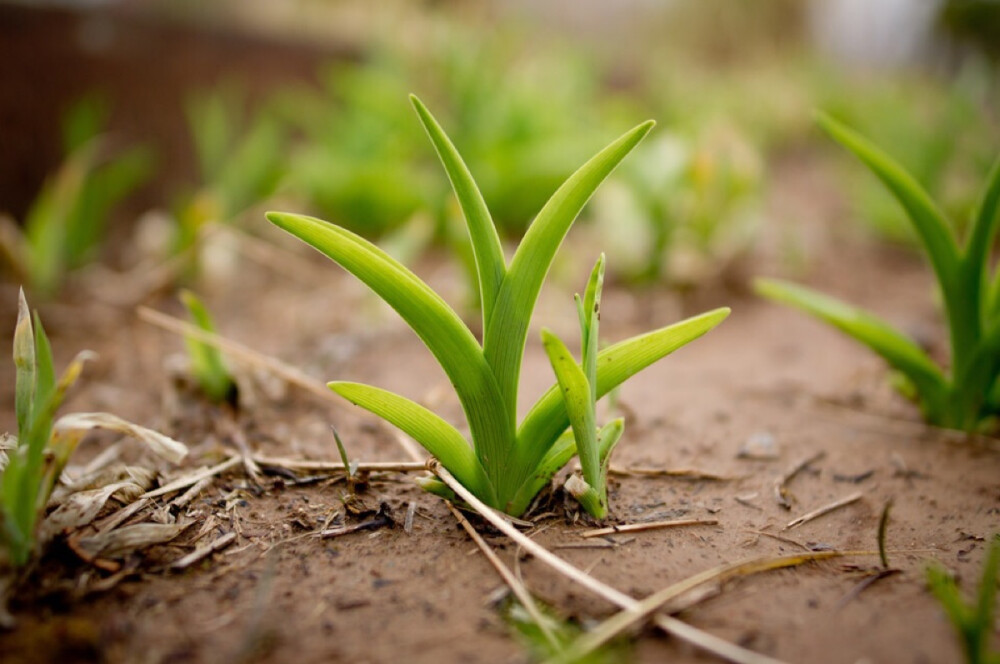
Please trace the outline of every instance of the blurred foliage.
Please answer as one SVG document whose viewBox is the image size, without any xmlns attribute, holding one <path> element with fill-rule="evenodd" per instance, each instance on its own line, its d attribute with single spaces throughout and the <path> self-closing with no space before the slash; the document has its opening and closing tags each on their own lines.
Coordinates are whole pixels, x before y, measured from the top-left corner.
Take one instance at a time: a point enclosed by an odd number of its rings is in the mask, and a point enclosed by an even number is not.
<svg viewBox="0 0 1000 664">
<path fill-rule="evenodd" d="M 178 224 L 174 250 L 179 251 L 190 246 L 197 239 L 200 229 L 208 222 L 229 222 L 248 208 L 273 194 L 284 175 L 287 128 L 267 106 L 250 115 L 244 109 L 248 106 L 245 93 L 235 83 L 193 95 L 187 100 L 186 109 L 190 131 L 198 161 L 200 186 L 194 193 L 186 197 L 177 214 Z"/>
<path fill-rule="evenodd" d="M 5 218 L 0 234 L 0 257 L 17 278 L 34 293 L 44 298 L 54 296 L 62 286 L 68 273 L 93 261 L 99 257 L 112 212 L 127 196 L 149 178 L 153 169 L 153 155 L 145 146 L 119 147 L 112 136 L 105 132 L 109 113 L 107 104 L 101 97 L 84 97 L 66 113 L 62 129 L 65 158 L 59 169 L 48 178 L 27 212 L 22 230 Z"/>
<path fill-rule="evenodd" d="M 932 80 L 925 77 L 895 75 L 891 77 L 881 76 L 868 80 L 853 80 L 849 95 L 841 85 L 816 92 L 817 103 L 833 115 L 875 139 L 905 167 L 940 205 L 943 212 L 963 230 L 976 203 L 979 184 L 988 172 L 1000 143 L 1000 125 L 989 110 L 996 107 L 998 89 L 989 82 L 992 72 L 972 66 L 962 69 L 951 81 Z M 878 237 L 897 243 L 913 244 L 915 237 L 902 209 L 880 183 L 841 159 L 844 189 L 850 193 L 854 215 Z"/>
</svg>

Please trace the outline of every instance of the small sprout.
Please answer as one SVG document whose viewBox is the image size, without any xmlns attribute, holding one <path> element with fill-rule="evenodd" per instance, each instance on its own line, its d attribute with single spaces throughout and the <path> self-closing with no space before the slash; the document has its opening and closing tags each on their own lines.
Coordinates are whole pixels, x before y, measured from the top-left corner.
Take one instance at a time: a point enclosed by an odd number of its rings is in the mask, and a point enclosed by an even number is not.
<svg viewBox="0 0 1000 664">
<path fill-rule="evenodd" d="M 607 475 L 611 452 L 620 439 L 624 426 L 623 419 L 617 419 L 602 429 L 597 430 L 596 421 L 598 336 L 600 315 L 600 302 L 604 276 L 605 261 L 603 253 L 597 261 L 590 277 L 584 298 L 575 295 L 581 329 L 582 362 L 578 366 L 563 341 L 547 330 L 542 331 L 543 344 L 556 376 L 570 421 L 584 477 L 572 476 L 565 487 L 594 518 L 601 519 L 607 517 Z"/>
<path fill-rule="evenodd" d="M 971 432 L 994 425 L 1000 410 L 1000 270 L 991 270 L 991 250 L 1000 214 L 1000 158 L 991 170 L 966 241 L 960 242 L 948 221 L 920 185 L 891 158 L 861 136 L 828 117 L 820 116 L 820 124 L 833 138 L 857 156 L 882 181 L 906 211 L 933 268 L 942 295 L 951 343 L 951 368 L 947 372 L 933 362 L 919 344 L 874 315 L 807 288 L 781 280 L 759 279 L 755 285 L 758 294 L 800 309 L 836 327 L 881 355 L 898 374 L 896 381 L 904 395 L 915 398 L 929 424 Z"/>
<path fill-rule="evenodd" d="M 202 393 L 213 403 L 228 403 L 234 406 L 237 402 L 237 386 L 218 348 L 196 339 L 186 334 L 184 338 L 187 349 L 192 373 Z M 181 290 L 180 298 L 195 325 L 203 331 L 214 334 L 216 330 L 211 316 L 201 300 L 190 290 Z"/>
<path fill-rule="evenodd" d="M 56 381 L 50 344 L 37 314 L 32 317 L 22 290 L 19 296 L 19 313 L 14 335 L 15 383 L 15 406 L 18 428 L 16 444 L 11 448 L 7 447 L 7 466 L 0 469 L 0 569 L 6 565 L 18 570 L 28 564 L 40 545 L 38 538 L 38 525 L 56 485 L 71 455 L 86 432 L 96 428 L 113 430 L 146 442 L 154 452 L 173 462 L 179 462 L 188 452 L 184 445 L 166 436 L 105 413 L 77 413 L 55 419 L 56 412 L 81 374 L 85 362 L 95 357 L 88 351 L 79 352 Z"/>
<path fill-rule="evenodd" d="M 272 212 L 266 216 L 272 223 L 309 244 L 359 278 L 402 316 L 433 354 L 453 384 L 467 418 L 472 445 L 458 429 L 423 406 L 389 391 L 348 381 L 329 383 L 334 392 L 391 422 L 422 445 L 471 492 L 492 507 L 514 516 L 522 515 L 537 494 L 576 452 L 570 417 L 558 385 L 547 391 L 518 425 L 516 418 L 521 364 L 530 318 L 543 282 L 563 238 L 597 187 L 652 128 L 652 121 L 636 126 L 587 162 L 556 191 L 533 220 L 509 264 L 505 258 L 497 229 L 480 191 L 456 148 L 423 104 L 413 96 L 412 103 L 450 179 L 467 224 L 477 270 L 483 334 L 482 343 L 439 295 L 383 250 L 344 228 L 304 215 Z M 721 308 L 597 351 L 596 344 L 587 359 L 591 366 L 587 398 L 598 399 L 636 373 L 715 327 L 728 315 L 729 309 Z M 587 461 L 588 474 L 601 463 L 599 450 L 595 462 Z M 425 484 L 430 491 L 442 491 L 440 482 Z M 611 435 L 602 442 L 610 446 Z"/>
<path fill-rule="evenodd" d="M 347 454 L 346 449 L 335 427 L 331 427 L 332 432 L 343 464 L 344 465 L 346 478 L 349 491 L 353 496 L 357 481 L 356 474 L 359 464 L 357 460 L 351 462 Z"/>
<path fill-rule="evenodd" d="M 975 600 L 969 604 L 965 602 L 951 573 L 937 562 L 928 567 L 927 574 L 929 588 L 940 603 L 959 635 L 967 664 L 1000 664 L 1000 651 L 990 651 L 1000 558 L 1000 535 L 994 535 L 986 554 L 983 566 L 983 573 Z"/>
</svg>

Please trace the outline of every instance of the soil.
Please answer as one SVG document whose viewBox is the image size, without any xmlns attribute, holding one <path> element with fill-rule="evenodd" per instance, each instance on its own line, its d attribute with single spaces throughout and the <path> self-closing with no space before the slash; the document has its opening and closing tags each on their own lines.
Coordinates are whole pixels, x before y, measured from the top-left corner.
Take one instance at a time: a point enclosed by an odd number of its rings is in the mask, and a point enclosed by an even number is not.
<svg viewBox="0 0 1000 664">
<path fill-rule="evenodd" d="M 863 348 L 801 314 L 731 290 L 707 288 L 685 297 L 655 289 L 637 292 L 614 286 L 605 294 L 602 335 L 613 341 L 715 306 L 731 305 L 734 313 L 720 327 L 629 381 L 619 395 L 627 432 L 613 459 L 617 466 L 695 469 L 734 478 L 725 480 L 616 476 L 610 496 L 613 523 L 685 517 L 716 518 L 719 524 L 612 536 L 614 548 L 558 549 L 559 555 L 636 599 L 718 564 L 817 548 L 874 551 L 880 512 L 893 500 L 887 538 L 890 564 L 901 571 L 854 594 L 865 573 L 878 568 L 878 556 L 848 558 L 740 579 L 681 617 L 708 632 L 787 662 L 952 662 L 961 660 L 957 638 L 924 583 L 928 561 L 939 560 L 970 586 L 980 573 L 985 539 L 1000 528 L 1000 453 L 992 440 L 971 440 L 921 425 L 914 408 L 889 389 L 883 365 Z M 219 479 L 188 508 L 196 529 L 214 517 L 215 533 L 237 532 L 237 543 L 195 568 L 172 574 L 156 566 L 190 551 L 184 544 L 156 548 L 133 573 L 103 592 L 76 593 L 101 575 L 57 548 L 13 607 L 20 626 L 0 637 L 0 659 L 5 662 L 522 662 L 530 657 L 491 602 L 503 584 L 442 504 L 399 473 L 374 476 L 358 496 L 373 509 L 386 502 L 397 525 L 324 540 L 310 535 L 334 513 L 353 524 L 371 517 L 344 516 L 345 484 L 331 480 L 303 486 L 269 477 L 258 492 L 235 470 Z M 352 379 L 380 385 L 429 403 L 453 422 L 462 418 L 443 374 L 409 329 L 337 268 L 304 251 L 282 273 L 243 259 L 232 278 L 215 283 L 206 296 L 225 335 L 303 368 L 318 379 Z M 65 303 L 42 308 L 60 361 L 85 346 L 102 354 L 65 410 L 102 409 L 166 430 L 190 444 L 198 463 L 209 463 L 222 452 L 211 408 L 163 397 L 174 393 L 164 358 L 181 350 L 179 339 L 104 305 Z M 823 174 L 796 161 L 777 172 L 770 216 L 800 223 L 809 282 L 874 310 L 940 347 L 930 276 L 918 258 L 874 247 L 835 223 L 840 209 Z M 335 423 L 352 457 L 366 461 L 406 459 L 389 428 L 362 411 L 289 388 L 258 397 L 238 418 L 252 448 L 265 455 L 336 460 L 330 426 Z M 615 610 L 528 557 L 520 563 L 527 586 L 561 615 L 592 624 Z M 533 323 L 573 333 L 575 318 L 570 292 L 582 282 L 589 257 L 546 288 Z M 711 662 L 690 647 L 647 628 L 632 639 L 635 662 Z M 584 525 L 557 499 L 551 514 L 538 517 L 537 541 L 550 548 L 578 542 Z M 523 365 L 524 407 L 554 380 L 533 329 Z M 458 304 L 463 299 L 453 264 L 431 257 L 417 270 Z M 785 510 L 774 500 L 774 481 L 800 460 L 824 454 L 788 483 L 792 506 Z M 782 530 L 789 520 L 858 491 L 860 500 L 792 530 Z M 753 273 L 785 271 L 767 241 L 752 266 Z M 774 459 L 746 459 L 738 454 L 748 443 L 774 443 Z M 13 285 L 0 292 L 5 334 L 13 328 Z M 0 403 L 13 404 L 12 366 L 2 364 Z M 488 538 L 509 564 L 518 552 L 493 533 Z M 97 436 L 79 449 L 82 456 L 94 455 L 111 441 Z M 410 533 L 401 526 L 410 503 L 418 510 Z M 0 427 L 12 428 L 13 411 L 0 412 Z M 161 300 L 156 307 L 177 313 L 177 304 Z M 67 588 L 55 590 L 58 577 L 73 579 Z"/>
</svg>

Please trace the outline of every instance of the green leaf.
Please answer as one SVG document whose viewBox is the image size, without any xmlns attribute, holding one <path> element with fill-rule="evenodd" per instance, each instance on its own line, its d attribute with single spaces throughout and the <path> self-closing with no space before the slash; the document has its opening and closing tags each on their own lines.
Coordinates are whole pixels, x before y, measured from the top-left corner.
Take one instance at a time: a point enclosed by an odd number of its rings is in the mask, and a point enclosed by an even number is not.
<svg viewBox="0 0 1000 664">
<path fill-rule="evenodd" d="M 940 283 L 949 291 L 957 275 L 959 255 L 955 239 L 947 221 L 924 189 L 898 163 L 861 135 L 824 114 L 819 113 L 816 118 L 821 127 L 835 140 L 861 160 L 887 187 L 907 212 L 929 256 Z"/>
<path fill-rule="evenodd" d="M 584 373 L 562 341 L 548 330 L 542 329 L 543 346 L 555 373 L 558 385 L 561 390 L 564 404 L 576 441 L 584 478 L 591 487 L 600 491 L 600 457 L 597 441 L 597 434 L 594 401 L 591 397 L 591 387 Z"/>
<path fill-rule="evenodd" d="M 521 486 L 510 503 L 508 512 L 515 516 L 519 516 L 527 510 L 537 494 L 549 484 L 554 476 L 570 461 L 577 451 L 575 435 L 571 429 L 562 433 L 550 447 L 535 469 L 527 478 Z"/>
<path fill-rule="evenodd" d="M 597 377 L 597 397 L 600 398 L 637 373 L 679 348 L 698 338 L 716 326 L 729 315 L 730 309 L 725 307 L 710 311 L 674 324 L 615 344 L 601 351 L 598 356 Z M 517 469 L 531 469 L 536 467 L 558 437 L 570 423 L 558 386 L 553 386 L 539 399 L 521 423 L 517 433 Z"/>
<path fill-rule="evenodd" d="M 757 293 L 772 300 L 791 305 L 832 325 L 867 346 L 885 359 L 892 367 L 905 375 L 916 388 L 930 417 L 941 417 L 946 412 L 948 382 L 942 372 L 916 343 L 880 319 L 866 312 L 813 290 L 792 283 L 771 279 L 757 279 L 753 285 Z"/>
<path fill-rule="evenodd" d="M 55 385 L 55 375 L 54 362 L 50 343 L 36 311 L 34 315 L 34 339 L 36 369 L 34 395 L 33 402 L 39 405 L 44 404 L 51 398 Z M 38 415 L 33 412 L 33 416 Z"/>
<path fill-rule="evenodd" d="M 362 384 L 349 382 L 332 382 L 327 385 L 339 395 L 386 420 L 403 431 L 419 443 L 436 458 L 465 486 L 478 496 L 493 496 L 491 503 L 496 503 L 495 493 L 483 469 L 468 443 L 458 430 L 434 413 L 417 403 L 388 391 Z"/>
<path fill-rule="evenodd" d="M 516 400 L 521 361 L 529 322 L 542 284 L 557 250 L 576 217 L 599 185 L 650 130 L 655 123 L 649 121 L 632 129 L 599 153 L 568 178 L 543 207 L 525 234 L 511 262 L 498 294 L 496 305 L 485 329 L 483 348 L 487 362 L 495 374 L 512 428 L 516 414 Z"/>
<path fill-rule="evenodd" d="M 975 271 L 977 278 L 985 278 L 989 273 L 990 250 L 996 232 L 997 224 L 1000 219 L 1000 157 L 993 165 L 976 212 L 966 248 L 965 259 Z"/>
<path fill-rule="evenodd" d="M 498 495 L 503 495 L 510 479 L 505 462 L 513 435 L 512 421 L 503 404 L 496 381 L 474 336 L 444 300 L 415 275 L 373 244 L 346 230 L 320 220 L 300 215 L 272 212 L 266 216 L 274 224 L 308 243 L 356 276 L 398 312 L 434 355 L 452 382 L 465 411 L 478 457 Z"/>
<path fill-rule="evenodd" d="M 484 330 L 492 315 L 493 307 L 506 273 L 506 265 L 499 236 L 483 197 L 470 172 L 454 145 L 431 114 L 416 96 L 411 95 L 410 99 L 443 164 L 465 217 L 475 257 L 480 289 L 480 299 L 482 303 Z"/>
<path fill-rule="evenodd" d="M 234 388 L 234 382 L 219 350 L 215 347 L 198 340 L 186 334 L 184 339 L 191 362 L 191 370 L 200 388 L 211 401 L 220 403 L 230 398 Z M 214 333 L 216 329 L 210 313 L 199 298 L 192 291 L 184 289 L 178 295 L 196 326 L 205 332 Z"/>
<path fill-rule="evenodd" d="M 582 303 L 581 320 L 582 348 L 582 357 L 581 366 L 591 388 L 591 400 L 596 402 L 596 367 L 599 337 L 600 303 L 605 271 L 605 256 L 602 252 L 591 273 Z"/>
</svg>

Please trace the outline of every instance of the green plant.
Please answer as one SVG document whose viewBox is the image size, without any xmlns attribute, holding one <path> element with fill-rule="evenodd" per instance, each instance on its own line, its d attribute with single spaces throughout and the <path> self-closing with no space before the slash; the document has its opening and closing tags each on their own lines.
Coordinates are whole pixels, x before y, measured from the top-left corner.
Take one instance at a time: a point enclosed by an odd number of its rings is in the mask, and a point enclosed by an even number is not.
<svg viewBox="0 0 1000 664">
<path fill-rule="evenodd" d="M 144 146 L 116 149 L 110 137 L 104 134 L 107 111 L 96 98 L 85 98 L 75 105 L 64 119 L 64 148 L 66 156 L 60 167 L 44 184 L 25 216 L 23 232 L 7 219 L 0 235 L 0 249 L 3 259 L 32 291 L 43 297 L 50 297 L 58 291 L 69 272 L 94 260 L 105 235 L 107 222 L 114 208 L 150 176 L 153 164 L 152 153 Z"/>
<path fill-rule="evenodd" d="M 928 585 L 931 591 L 941 604 L 960 637 L 967 664 L 1000 664 L 1000 652 L 991 650 L 990 646 L 1000 564 L 1000 535 L 995 535 L 990 543 L 983 566 L 983 572 L 975 600 L 969 604 L 964 601 L 953 576 L 941 564 L 933 564 L 927 568 Z"/>
<path fill-rule="evenodd" d="M 803 310 L 835 326 L 881 355 L 898 374 L 903 393 L 917 401 L 926 420 L 935 425 L 972 431 L 991 422 L 1000 409 L 1000 270 L 990 275 L 990 249 L 996 230 L 1000 200 L 1000 159 L 994 164 L 965 243 L 960 243 L 950 225 L 928 195 L 899 165 L 863 137 L 828 117 L 820 116 L 819 123 L 832 137 L 856 155 L 881 180 L 903 206 L 931 262 L 942 295 L 950 335 L 951 367 L 948 373 L 933 362 L 917 343 L 875 316 L 810 289 L 777 280 L 763 279 L 756 282 L 757 293 Z"/>
<path fill-rule="evenodd" d="M 236 384 L 228 369 L 220 351 L 215 347 L 198 340 L 188 335 L 184 339 L 188 352 L 191 372 L 203 394 L 214 403 L 235 402 L 236 394 Z M 205 332 L 215 333 L 215 325 L 208 310 L 200 299 L 192 292 L 185 289 L 180 292 L 179 296 L 195 325 Z"/>
<path fill-rule="evenodd" d="M 601 519 L 607 516 L 607 496 L 606 477 L 611 453 L 623 433 L 624 423 L 620 417 L 599 430 L 596 424 L 598 335 L 599 329 L 601 291 L 603 286 L 605 261 L 603 253 L 593 269 L 583 298 L 575 296 L 581 330 L 581 363 L 577 364 L 566 345 L 550 331 L 542 329 L 543 344 L 560 387 L 580 461 L 583 478 L 573 475 L 565 487 L 593 517 Z"/>
<path fill-rule="evenodd" d="M 34 548 L 34 536 L 36 525 L 71 451 L 67 446 L 50 447 L 55 413 L 69 389 L 79 377 L 86 355 L 77 355 L 56 383 L 51 347 L 37 313 L 32 317 L 22 290 L 20 294 L 18 316 L 14 336 L 13 354 L 16 371 L 15 406 L 18 430 L 17 445 L 9 455 L 8 463 L 0 476 L 0 518 L 2 522 L 2 542 L 7 549 L 10 562 L 15 568 L 23 566 L 29 560 Z"/>
<path fill-rule="evenodd" d="M 181 461 L 188 451 L 184 445 L 159 433 L 134 424 L 107 413 L 74 413 L 55 419 L 56 412 L 81 374 L 85 362 L 94 355 L 88 351 L 79 352 L 56 381 L 51 347 L 37 312 L 32 316 L 22 289 L 19 294 L 18 317 L 14 332 L 13 353 L 15 368 L 15 411 L 18 430 L 16 444 L 5 454 L 0 448 L 0 587 L 7 568 L 22 569 L 39 549 L 38 527 L 50 497 L 72 453 L 86 432 L 96 428 L 111 430 L 145 441 L 155 453 L 175 463 Z M 0 597 L 0 613 L 2 613 L 4 597 Z"/>
<path fill-rule="evenodd" d="M 274 224 L 313 246 L 356 276 L 397 311 L 431 351 L 451 381 L 464 410 L 472 437 L 472 446 L 456 428 L 421 405 L 385 390 L 352 382 L 329 383 L 336 393 L 391 422 L 418 441 L 474 494 L 493 507 L 515 515 L 523 513 L 540 487 L 539 477 L 549 476 L 568 461 L 566 450 L 576 448 L 559 437 L 570 423 L 558 387 L 551 388 L 516 426 L 516 408 L 521 361 L 530 317 L 546 274 L 562 239 L 595 189 L 653 126 L 651 121 L 638 126 L 608 146 L 570 176 L 538 213 L 509 263 L 505 260 L 496 228 L 480 192 L 459 153 L 424 105 L 412 96 L 413 104 L 444 166 L 466 219 L 477 266 L 483 330 L 482 345 L 444 300 L 404 266 L 364 238 L 329 223 L 302 215 L 272 212 L 266 216 Z M 598 398 L 645 367 L 711 329 L 728 315 L 728 309 L 719 309 L 608 347 L 596 357 L 596 394 Z"/>
<path fill-rule="evenodd" d="M 178 214 L 178 226 L 174 249 L 179 252 L 196 242 L 202 225 L 211 222 L 228 222 L 252 205 L 268 197 L 275 191 L 285 172 L 285 164 L 282 158 L 286 135 L 284 124 L 267 107 L 248 117 L 243 111 L 247 101 L 238 86 L 229 86 L 213 91 L 193 95 L 186 104 L 188 122 L 199 166 L 200 185 L 197 191 L 185 200 Z"/>
</svg>

